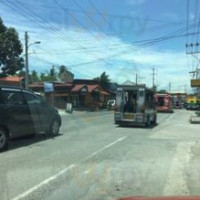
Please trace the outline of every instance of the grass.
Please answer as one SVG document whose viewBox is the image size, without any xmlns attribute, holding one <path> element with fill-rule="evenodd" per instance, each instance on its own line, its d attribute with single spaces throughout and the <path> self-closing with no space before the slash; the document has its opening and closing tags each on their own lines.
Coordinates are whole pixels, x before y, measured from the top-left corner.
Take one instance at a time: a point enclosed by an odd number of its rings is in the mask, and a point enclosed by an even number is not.
<svg viewBox="0 0 200 200">
<path fill-rule="evenodd" d="M 199 118 L 200 116 L 200 111 L 196 111 L 195 113 Z"/>
</svg>

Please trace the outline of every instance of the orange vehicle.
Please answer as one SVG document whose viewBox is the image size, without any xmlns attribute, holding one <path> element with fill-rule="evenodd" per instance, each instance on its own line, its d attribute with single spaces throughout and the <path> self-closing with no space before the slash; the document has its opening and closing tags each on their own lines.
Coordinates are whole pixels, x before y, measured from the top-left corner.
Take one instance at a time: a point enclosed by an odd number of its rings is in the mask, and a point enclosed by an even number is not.
<svg viewBox="0 0 200 200">
<path fill-rule="evenodd" d="M 157 108 L 157 111 L 160 112 L 173 112 L 173 99 L 171 95 L 167 94 L 156 94 L 155 96 L 155 100 Z"/>
</svg>

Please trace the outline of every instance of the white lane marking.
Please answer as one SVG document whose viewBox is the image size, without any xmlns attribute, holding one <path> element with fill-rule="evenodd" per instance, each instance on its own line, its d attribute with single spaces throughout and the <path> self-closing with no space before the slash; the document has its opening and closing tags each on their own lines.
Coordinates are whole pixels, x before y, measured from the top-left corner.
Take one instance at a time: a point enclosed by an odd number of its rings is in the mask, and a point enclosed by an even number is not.
<svg viewBox="0 0 200 200">
<path fill-rule="evenodd" d="M 166 184 L 164 188 L 163 195 L 177 196 L 178 195 L 189 194 L 189 189 L 187 185 L 187 178 L 186 174 L 187 166 L 190 161 L 192 155 L 191 154 L 191 149 L 194 144 L 195 146 L 195 142 L 182 142 L 177 145 L 177 147 L 176 152 L 171 164 L 171 165 L 167 178 Z"/>
<path fill-rule="evenodd" d="M 85 120 L 89 120 L 99 118 L 112 116 L 112 114 L 107 114 L 109 115 L 103 115 L 91 117 L 85 117 L 87 118 L 81 117 Z"/>
<path fill-rule="evenodd" d="M 57 178 L 65 173 L 71 169 L 77 167 L 75 166 L 77 165 L 73 164 L 68 167 L 64 169 L 58 173 L 53 176 L 52 176 L 47 179 L 43 181 L 37 185 L 29 189 L 23 193 L 18 195 L 18 196 L 12 199 L 13 200 L 20 200 L 26 197 L 32 193 L 36 191 L 43 186 L 44 186 L 51 182 L 52 181 L 57 179 Z M 83 160 L 81 162 L 85 161 L 91 158 L 101 152 L 118 143 L 122 141 L 128 137 L 129 136 L 126 136 L 122 137 L 109 144 L 95 152 L 90 155 Z M 88 171 L 86 171 L 86 174 L 90 172 Z"/>
<path fill-rule="evenodd" d="M 91 158 L 103 151 L 116 144 L 122 141 L 128 137 L 129 136 L 125 136 L 123 137 L 122 137 L 111 143 L 102 148 L 95 152 L 90 155 L 83 160 L 84 161 L 86 161 Z"/>
<path fill-rule="evenodd" d="M 46 185 L 52 181 L 56 179 L 60 176 L 62 175 L 71 169 L 75 167 L 75 165 L 73 164 L 71 165 L 58 173 L 56 175 L 52 176 L 47 179 L 43 181 L 37 185 L 31 188 L 25 192 L 12 199 L 13 200 L 19 200 L 24 198 L 40 188 L 41 187 L 45 185 Z"/>
</svg>

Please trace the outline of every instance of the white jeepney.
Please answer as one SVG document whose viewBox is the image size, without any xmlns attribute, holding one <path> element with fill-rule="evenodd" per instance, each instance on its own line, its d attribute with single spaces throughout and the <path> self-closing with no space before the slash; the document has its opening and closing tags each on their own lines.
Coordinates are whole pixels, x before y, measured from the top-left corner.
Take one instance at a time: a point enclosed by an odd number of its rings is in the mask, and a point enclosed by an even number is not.
<svg viewBox="0 0 200 200">
<path fill-rule="evenodd" d="M 143 84 L 139 85 L 124 85 L 120 86 L 117 90 L 116 103 L 115 113 L 114 116 L 115 124 L 122 125 L 144 125 L 148 127 L 151 125 L 155 125 L 156 124 L 157 116 L 154 94 L 153 90 L 149 89 Z"/>
</svg>

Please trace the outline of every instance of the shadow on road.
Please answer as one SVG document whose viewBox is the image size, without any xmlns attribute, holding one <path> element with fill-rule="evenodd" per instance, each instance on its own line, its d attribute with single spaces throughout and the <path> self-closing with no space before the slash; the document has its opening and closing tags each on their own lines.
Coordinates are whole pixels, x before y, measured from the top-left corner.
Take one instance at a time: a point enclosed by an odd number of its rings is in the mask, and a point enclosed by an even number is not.
<svg viewBox="0 0 200 200">
<path fill-rule="evenodd" d="M 130 128 L 143 129 L 152 129 L 158 126 L 159 124 L 158 123 L 155 125 L 151 125 L 150 127 L 135 125 L 117 125 L 116 128 Z"/>
<path fill-rule="evenodd" d="M 53 139 L 57 139 L 56 138 L 61 136 L 64 134 L 60 134 L 54 137 L 50 136 L 46 136 L 43 134 L 37 134 L 34 136 L 27 136 L 15 139 L 13 139 L 9 141 L 9 145 L 8 150 L 11 150 L 27 146 L 38 143 L 42 141 Z"/>
</svg>

